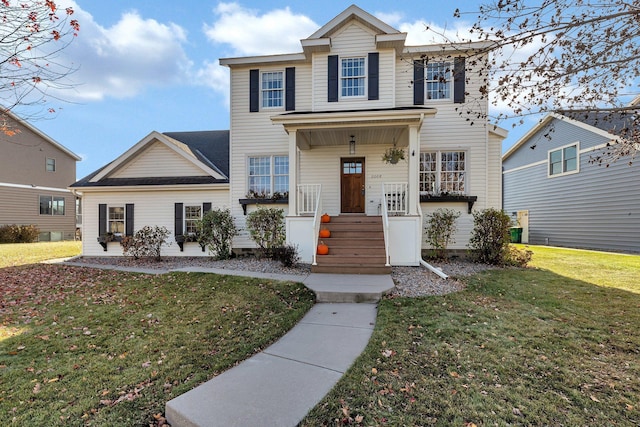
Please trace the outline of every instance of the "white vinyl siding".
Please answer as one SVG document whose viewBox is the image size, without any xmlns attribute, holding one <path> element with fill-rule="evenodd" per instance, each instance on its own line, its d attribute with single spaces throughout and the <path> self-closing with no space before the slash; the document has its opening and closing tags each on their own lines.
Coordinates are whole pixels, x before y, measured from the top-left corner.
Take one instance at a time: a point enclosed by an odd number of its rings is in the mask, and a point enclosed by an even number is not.
<svg viewBox="0 0 640 427">
<path fill-rule="evenodd" d="M 123 165 L 110 176 L 114 178 L 138 178 L 155 177 L 178 176 L 206 176 L 205 172 L 190 161 L 181 156 L 161 142 L 155 142 L 148 147 L 141 155 L 136 156 L 129 162 Z"/>
</svg>

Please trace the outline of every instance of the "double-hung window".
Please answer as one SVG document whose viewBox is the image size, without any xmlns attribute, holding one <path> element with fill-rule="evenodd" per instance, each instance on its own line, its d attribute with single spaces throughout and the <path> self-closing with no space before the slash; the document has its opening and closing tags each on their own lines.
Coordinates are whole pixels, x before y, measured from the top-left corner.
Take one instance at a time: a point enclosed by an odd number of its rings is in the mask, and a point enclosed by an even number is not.
<svg viewBox="0 0 640 427">
<path fill-rule="evenodd" d="M 56 160 L 53 158 L 46 158 L 46 171 L 49 172 L 55 172 L 56 170 Z"/>
<path fill-rule="evenodd" d="M 549 151 L 548 157 L 549 171 L 549 176 L 556 176 L 578 172 L 578 144 L 577 143 L 554 150 Z"/>
<path fill-rule="evenodd" d="M 364 57 L 358 57 L 354 58 L 342 58 L 341 63 L 340 77 L 341 87 L 341 97 L 360 97 L 365 96 L 365 89 L 366 71 L 365 66 L 366 62 Z"/>
<path fill-rule="evenodd" d="M 425 99 L 430 100 L 451 99 L 451 84 L 452 80 L 451 63 L 447 62 L 429 62 L 426 64 L 425 75 Z"/>
<path fill-rule="evenodd" d="M 194 205 L 192 206 L 184 206 L 184 230 L 185 234 L 190 235 L 194 235 L 197 231 L 197 225 L 198 221 L 202 218 L 202 205 Z"/>
<path fill-rule="evenodd" d="M 65 215 L 65 198 L 61 196 L 40 196 L 39 199 L 40 211 L 40 215 Z"/>
<path fill-rule="evenodd" d="M 420 153 L 420 179 L 419 188 L 420 194 L 437 195 L 462 195 L 466 194 L 465 178 L 466 178 L 466 151 L 434 151 Z"/>
<path fill-rule="evenodd" d="M 248 170 L 249 174 L 248 187 L 249 193 L 259 197 L 271 197 L 276 193 L 283 195 L 288 194 L 289 188 L 289 161 L 288 156 L 262 156 L 260 157 L 249 157 L 248 162 Z"/>
<path fill-rule="evenodd" d="M 125 232 L 125 206 L 108 206 L 107 232 L 112 233 L 115 235 L 123 235 Z"/>
<path fill-rule="evenodd" d="M 276 108 L 283 107 L 284 103 L 284 96 L 283 71 L 277 71 L 275 72 L 263 72 L 262 75 L 261 91 L 262 97 L 262 108 Z"/>
</svg>

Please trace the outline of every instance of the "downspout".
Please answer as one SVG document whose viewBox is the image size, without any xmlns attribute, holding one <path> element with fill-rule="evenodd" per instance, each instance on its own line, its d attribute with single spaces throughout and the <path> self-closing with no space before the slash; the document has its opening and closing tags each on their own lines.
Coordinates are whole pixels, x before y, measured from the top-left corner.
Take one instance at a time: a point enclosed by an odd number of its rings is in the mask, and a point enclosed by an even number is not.
<svg viewBox="0 0 640 427">
<path fill-rule="evenodd" d="M 449 276 L 442 271 L 442 270 L 438 268 L 433 266 L 425 261 L 420 254 L 419 261 L 420 264 L 443 279 L 447 279 Z M 419 217 L 420 217 L 420 222 L 422 228 L 422 224 L 423 214 L 422 209 L 420 203 L 417 204 L 417 205 Z M 422 233 L 419 234 L 422 235 Z"/>
</svg>

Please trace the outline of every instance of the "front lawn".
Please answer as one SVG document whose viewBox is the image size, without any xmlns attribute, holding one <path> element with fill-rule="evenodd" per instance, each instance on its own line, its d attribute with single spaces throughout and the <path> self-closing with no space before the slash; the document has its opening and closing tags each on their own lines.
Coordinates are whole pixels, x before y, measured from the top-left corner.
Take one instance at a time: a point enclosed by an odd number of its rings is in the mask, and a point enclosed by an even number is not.
<svg viewBox="0 0 640 427">
<path fill-rule="evenodd" d="M 0 419 L 10 426 L 147 426 L 162 419 L 165 402 L 195 387 L 262 349 L 291 329 L 313 304 L 313 295 L 300 284 L 208 274 L 176 273 L 156 276 L 55 265 L 28 265 L 0 268 Z"/>
<path fill-rule="evenodd" d="M 465 291 L 440 297 L 408 298 L 388 298 L 381 302 L 374 334 L 366 350 L 335 388 L 303 421 L 304 426 L 333 426 L 352 425 L 375 426 L 440 426 L 547 425 L 552 426 L 597 425 L 640 426 L 640 256 L 621 255 L 538 247 L 533 247 L 535 268 L 491 270 L 466 279 L 468 286 Z"/>
<path fill-rule="evenodd" d="M 35 263 L 46 260 L 72 257 L 80 254 L 82 245 L 81 241 L 64 241 L 60 242 L 45 242 L 31 243 L 9 244 L 0 244 L 0 268 Z"/>
</svg>

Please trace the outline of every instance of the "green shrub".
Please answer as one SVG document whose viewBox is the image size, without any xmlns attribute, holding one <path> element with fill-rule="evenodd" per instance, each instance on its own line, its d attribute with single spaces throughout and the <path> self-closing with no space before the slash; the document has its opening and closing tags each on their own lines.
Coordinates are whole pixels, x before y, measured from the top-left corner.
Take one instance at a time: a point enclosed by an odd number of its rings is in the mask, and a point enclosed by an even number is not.
<svg viewBox="0 0 640 427">
<path fill-rule="evenodd" d="M 227 259 L 231 257 L 232 241 L 234 237 L 238 234 L 238 230 L 235 225 L 233 217 L 229 209 L 216 208 L 210 211 L 206 212 L 201 220 L 197 222 L 197 239 L 201 246 L 208 248 L 209 252 L 217 259 Z"/>
<path fill-rule="evenodd" d="M 497 209 L 490 208 L 480 211 L 473 212 L 474 222 L 474 226 L 469 243 L 469 247 L 473 250 L 473 256 L 477 261 L 494 265 L 502 265 L 506 262 L 509 251 L 511 219 L 505 212 Z"/>
<path fill-rule="evenodd" d="M 285 267 L 292 267 L 296 265 L 300 260 L 298 249 L 296 245 L 287 244 L 283 246 L 272 249 L 272 258 L 277 261 L 278 261 Z"/>
<path fill-rule="evenodd" d="M 284 214 L 283 209 L 271 208 L 259 208 L 247 215 L 246 225 L 252 239 L 260 249 L 258 254 L 262 256 L 273 257 L 272 249 L 283 246 L 285 241 L 286 236 Z"/>
<path fill-rule="evenodd" d="M 136 259 L 143 257 L 151 257 L 157 260 L 161 260 L 161 249 L 162 245 L 167 243 L 169 232 L 167 228 L 163 226 L 145 226 L 135 232 L 133 236 L 127 236 L 122 239 L 121 244 L 123 248 L 123 253 L 128 256 L 132 256 Z"/>
<path fill-rule="evenodd" d="M 453 236 L 457 230 L 456 221 L 461 216 L 460 212 L 449 209 L 438 209 L 431 214 L 427 215 L 427 224 L 425 228 L 426 234 L 426 242 L 432 247 L 433 255 L 436 259 L 445 259 L 447 256 L 446 251 L 449 244 L 455 242 Z"/>
<path fill-rule="evenodd" d="M 31 243 L 37 241 L 40 231 L 36 225 L 19 225 L 13 224 L 11 225 L 5 225 L 0 228 L 0 243 Z"/>
</svg>

